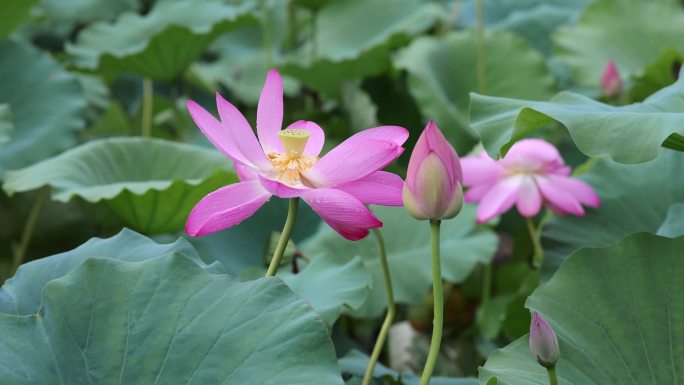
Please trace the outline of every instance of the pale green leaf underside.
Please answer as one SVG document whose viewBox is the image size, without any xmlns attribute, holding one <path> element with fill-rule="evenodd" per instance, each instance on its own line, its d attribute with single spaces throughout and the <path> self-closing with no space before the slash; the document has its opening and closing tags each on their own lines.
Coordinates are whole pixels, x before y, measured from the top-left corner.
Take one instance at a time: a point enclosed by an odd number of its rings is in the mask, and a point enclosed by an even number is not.
<svg viewBox="0 0 684 385">
<path fill-rule="evenodd" d="M 455 146 L 459 152 L 468 152 L 476 142 L 475 134 L 469 125 L 468 116 L 469 93 L 479 90 L 478 77 L 477 34 L 472 29 L 437 37 L 424 37 L 417 39 L 407 48 L 399 52 L 394 62 L 395 66 L 408 72 L 408 83 L 411 93 L 418 103 L 422 113 L 427 118 L 434 119 Z M 554 82 L 544 58 L 525 41 L 511 33 L 502 31 L 490 31 L 485 34 L 486 62 L 485 71 L 486 79 L 485 90 L 486 94 L 508 97 L 516 97 L 534 99 L 545 99 L 554 95 Z"/>
<path fill-rule="evenodd" d="M 671 148 L 684 151 L 684 75 L 676 83 L 657 92 L 642 102 L 620 107 L 609 106 L 573 92 L 562 92 L 549 102 L 540 102 L 484 96 L 475 94 L 471 95 L 470 115 L 472 126 L 479 134 L 488 153 L 493 157 L 499 157 L 516 140 L 552 122 L 556 121 L 566 127 L 580 151 L 591 157 L 608 157 L 620 163 L 642 163 L 656 158 L 664 143 Z"/>
<path fill-rule="evenodd" d="M 633 235 L 610 247 L 602 249 L 583 249 L 571 256 L 550 281 L 538 288 L 529 298 L 526 305 L 531 309 L 540 312 L 551 324 L 559 338 L 561 358 L 557 367 L 560 385 L 613 385 L 674 384 L 684 376 L 684 345 L 684 287 L 681 283 L 684 267 L 681 251 L 684 246 L 684 237 L 671 239 L 645 233 Z M 529 350 L 527 335 L 503 349 L 494 352 L 480 372 L 480 383 L 484 384 L 495 375 L 501 385 L 547 384 L 546 370 L 538 365 Z"/>
<path fill-rule="evenodd" d="M 656 233 L 665 220 L 672 205 L 684 202 L 684 179 L 681 174 L 684 169 L 684 154 L 665 149 L 656 160 L 636 165 L 622 165 L 609 160 L 600 160 L 587 172 L 579 177 L 594 187 L 601 200 L 601 206 L 595 209 L 589 208 L 585 217 L 567 216 L 555 216 L 544 225 L 542 239 L 545 251 L 544 274 L 549 277 L 568 255 L 583 247 L 599 247 L 611 245 L 628 235 L 638 232 L 647 232 Z"/>
<path fill-rule="evenodd" d="M 6 40 L 0 42 L 0 104 L 8 104 L 11 110 L 14 129 L 10 140 L 0 150 L 0 180 L 6 170 L 24 167 L 54 155 L 74 145 L 77 132 L 84 127 L 84 118 L 86 102 L 78 81 L 74 76 L 66 72 L 49 56 L 27 44 Z"/>
<path fill-rule="evenodd" d="M 427 222 L 414 220 L 402 207 L 387 207 L 380 206 L 371 208 L 384 225 L 381 230 L 386 244 L 389 263 L 393 281 L 398 283 L 394 285 L 395 300 L 399 303 L 421 303 L 429 290 L 431 281 L 429 226 Z M 479 263 L 488 263 L 497 247 L 498 239 L 492 231 L 484 227 L 475 227 L 475 205 L 464 205 L 462 212 L 455 218 L 442 223 L 441 245 L 443 276 L 449 282 L 462 282 Z M 364 305 L 352 314 L 362 317 L 373 317 L 381 315 L 386 305 L 386 295 L 378 253 L 378 247 L 375 237 L 371 236 L 359 241 L 353 242 L 344 239 L 323 223 L 317 232 L 300 246 L 306 254 L 314 258 L 327 258 L 345 261 L 357 255 L 361 256 L 372 277 L 372 288 Z"/>
<path fill-rule="evenodd" d="M 212 1 L 202 2 L 201 6 L 192 2 L 164 2 L 157 4 L 149 14 L 144 16 L 131 12 L 122 14 L 114 24 L 106 23 L 95 23 L 80 33 L 75 44 L 67 46 L 67 51 L 74 59 L 76 65 L 85 69 L 96 70 L 110 77 L 122 72 L 130 72 L 162 81 L 170 81 L 180 76 L 191 63 L 200 56 L 217 36 L 235 28 L 255 21 L 255 17 L 251 14 L 251 5 L 231 6 Z"/>
<path fill-rule="evenodd" d="M 34 383 L 74 385 L 85 384 L 236 384 L 342 385 L 342 380 L 327 329 L 308 304 L 277 278 L 267 278 L 241 283 L 226 275 L 209 273 L 180 253 L 137 262 L 129 262 L 97 257 L 88 259 L 73 271 L 45 285 L 39 314 L 26 316 L 0 314 L 0 330 L 4 336 L 0 354 L 3 359 L 0 374 L 7 385 Z"/>
<path fill-rule="evenodd" d="M 216 151 L 196 146 L 155 139 L 139 138 L 112 138 L 89 142 L 52 158 L 23 169 L 7 173 L 3 188 L 9 194 L 28 191 L 47 186 L 51 187 L 53 200 L 65 202 L 77 197 L 92 203 L 103 201 L 129 225 L 137 230 L 149 233 L 159 233 L 181 229 L 189 211 L 203 196 L 219 187 L 237 181 L 234 173 L 228 170 L 228 160 Z"/>
</svg>

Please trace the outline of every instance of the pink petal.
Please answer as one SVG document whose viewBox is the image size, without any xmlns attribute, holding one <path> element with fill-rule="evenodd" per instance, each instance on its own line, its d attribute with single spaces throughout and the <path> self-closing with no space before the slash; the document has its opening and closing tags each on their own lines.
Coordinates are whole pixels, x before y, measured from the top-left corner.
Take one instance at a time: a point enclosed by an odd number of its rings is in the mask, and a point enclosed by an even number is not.
<svg viewBox="0 0 684 385">
<path fill-rule="evenodd" d="M 489 184 L 500 178 L 503 173 L 503 169 L 496 161 L 489 157 L 486 152 L 482 152 L 481 154 L 475 157 L 465 157 L 460 160 L 463 171 L 463 183 L 467 186 L 473 186 L 483 184 Z"/>
<path fill-rule="evenodd" d="M 258 178 L 258 173 L 251 168 L 237 161 L 234 161 L 234 168 L 239 180 L 243 182 L 254 180 Z"/>
<path fill-rule="evenodd" d="M 310 136 L 305 147 L 304 152 L 305 155 L 318 156 L 323 148 L 325 137 L 324 133 L 321 127 L 315 123 L 310 121 L 299 120 L 299 121 L 293 123 L 286 129 L 294 129 L 303 130 L 309 132 Z M 281 143 L 278 151 L 283 153 L 282 145 Z"/>
<path fill-rule="evenodd" d="M 277 135 L 282 128 L 283 112 L 283 89 L 282 80 L 277 70 L 272 70 L 268 72 L 266 80 L 259 99 L 257 110 L 257 132 L 260 143 L 266 153 L 274 152 L 278 151 L 280 142 Z"/>
<path fill-rule="evenodd" d="M 481 200 L 497 183 L 496 181 L 491 183 L 485 184 L 476 185 L 469 188 L 464 195 L 464 200 L 467 202 L 477 202 Z"/>
<path fill-rule="evenodd" d="M 427 157 L 430 151 L 436 153 L 446 168 L 449 179 L 453 185 L 457 181 L 463 184 L 463 175 L 460 162 L 455 151 L 446 139 L 433 121 L 429 121 L 426 127 L 421 134 L 412 152 L 407 171 L 406 183 L 415 191 L 415 177 L 423 158 Z"/>
<path fill-rule="evenodd" d="M 318 187 L 330 187 L 337 186 L 363 178 L 383 168 L 400 156 L 404 149 L 393 141 L 373 139 L 363 140 L 356 140 L 353 136 L 336 147 L 320 159 L 314 167 L 302 173 L 305 178 Z"/>
<path fill-rule="evenodd" d="M 518 199 L 521 185 L 523 181 L 523 176 L 514 176 L 502 180 L 493 187 L 482 199 L 478 207 L 477 214 L 477 219 L 478 223 L 484 223 L 495 217 L 508 211 Z"/>
<path fill-rule="evenodd" d="M 532 171 L 551 171 L 563 166 L 564 162 L 556 147 L 544 140 L 540 139 L 524 139 L 515 143 L 500 162 L 504 167 Z"/>
<path fill-rule="evenodd" d="M 580 203 L 571 192 L 562 187 L 560 184 L 556 184 L 554 180 L 547 176 L 536 176 L 535 178 L 543 196 L 549 203 L 550 207 L 560 214 L 568 213 L 579 216 L 584 216 L 584 210 Z"/>
<path fill-rule="evenodd" d="M 354 197 L 346 192 L 340 190 L 327 188 L 308 190 L 303 196 L 304 201 L 330 226 L 344 237 L 350 240 L 358 240 L 363 238 L 368 235 L 368 229 L 381 227 L 382 223 L 368 210 L 364 204 Z"/>
<path fill-rule="evenodd" d="M 262 188 L 258 181 L 251 181 L 232 184 L 214 191 L 203 198 L 192 210 L 186 222 L 185 231 L 191 236 L 201 236 L 210 234 L 236 225 L 252 215 L 270 198 L 271 194 Z"/>
<path fill-rule="evenodd" d="M 380 127 L 371 128 L 361 131 L 348 138 L 345 142 L 350 141 L 352 142 L 357 141 L 366 141 L 371 139 L 384 140 L 390 141 L 394 143 L 398 146 L 400 146 L 404 144 L 408 138 L 409 134 L 405 128 L 397 126 L 378 126 Z"/>
<path fill-rule="evenodd" d="M 224 129 L 229 131 L 233 139 L 233 143 L 245 159 L 249 161 L 248 165 L 252 164 L 263 170 L 269 170 L 272 166 L 256 138 L 249 124 L 239 110 L 217 93 L 216 98 L 219 112 Z"/>
<path fill-rule="evenodd" d="M 307 191 L 311 189 L 303 186 L 301 187 L 295 187 L 289 186 L 278 181 L 269 179 L 259 174 L 259 181 L 266 190 L 273 195 L 277 196 L 280 198 L 287 198 L 300 197 Z"/>
<path fill-rule="evenodd" d="M 597 207 L 600 206 L 600 199 L 592 187 L 585 182 L 581 180 L 573 178 L 553 175 L 548 176 L 554 185 L 574 196 L 581 204 L 593 207 Z"/>
<path fill-rule="evenodd" d="M 370 175 L 361 179 L 338 186 L 337 188 L 352 195 L 365 204 L 373 204 L 389 206 L 403 206 L 402 197 L 403 180 L 397 175 L 383 171 L 378 171 Z"/>
<path fill-rule="evenodd" d="M 533 217 L 540 212 L 542 205 L 542 198 L 538 186 L 536 185 L 534 177 L 525 175 L 519 189 L 519 194 L 516 206 L 521 215 L 525 217 Z"/>
<path fill-rule="evenodd" d="M 247 165 L 253 165 L 250 161 L 245 158 L 236 146 L 232 133 L 227 129 L 207 111 L 192 100 L 188 100 L 186 104 L 189 112 L 194 121 L 201 131 L 213 145 L 225 155 L 234 160 Z"/>
</svg>

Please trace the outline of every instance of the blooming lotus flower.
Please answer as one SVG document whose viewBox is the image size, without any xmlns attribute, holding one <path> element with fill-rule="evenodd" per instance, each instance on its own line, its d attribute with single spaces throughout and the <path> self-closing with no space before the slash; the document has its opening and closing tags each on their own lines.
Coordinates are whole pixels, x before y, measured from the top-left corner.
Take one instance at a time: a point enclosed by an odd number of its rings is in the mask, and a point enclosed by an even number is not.
<svg viewBox="0 0 684 385">
<path fill-rule="evenodd" d="M 560 357 L 559 347 L 557 337 L 551 326 L 548 323 L 539 313 L 533 312 L 530 329 L 529 342 L 530 350 L 540 364 L 545 367 L 554 367 Z"/>
<path fill-rule="evenodd" d="M 452 218 L 457 215 L 461 208 L 463 200 L 462 185 L 463 180 L 460 162 L 455 150 L 448 142 L 434 122 L 430 121 L 419 138 L 411 155 L 408 167 L 406 181 L 403 188 L 403 199 L 406 210 L 415 218 L 421 220 L 438 220 Z"/>
<path fill-rule="evenodd" d="M 560 153 L 552 144 L 540 139 L 525 139 L 517 142 L 512 146 L 504 158 L 498 161 L 493 160 L 484 152 L 475 157 L 466 157 L 461 160 L 464 174 L 464 184 L 470 187 L 465 194 L 465 201 L 470 202 L 480 202 L 477 212 L 478 223 L 483 223 L 507 211 L 515 204 L 520 214 L 526 217 L 535 216 L 541 209 L 543 203 L 558 214 L 570 214 L 581 216 L 585 213 L 582 205 L 596 207 L 600 205 L 600 199 L 590 186 L 583 181 L 570 177 L 571 168 L 565 165 Z"/>
<path fill-rule="evenodd" d="M 365 204 L 402 205 L 401 194 L 402 180 L 397 175 L 380 170 L 396 159 L 403 151 L 402 145 L 408 137 L 407 129 L 395 126 L 385 126 L 368 129 L 354 135 L 319 159 L 324 142 L 324 131 L 313 121 L 296 121 L 282 131 L 283 109 L 283 93 L 281 76 L 273 69 L 268 75 L 258 103 L 256 123 L 258 140 L 246 119 L 233 105 L 217 94 L 216 98 L 220 121 L 192 100 L 187 102 L 189 113 L 202 132 L 216 148 L 233 161 L 240 182 L 223 187 L 204 197 L 191 211 L 186 224 L 186 232 L 192 236 L 207 235 L 236 225 L 253 214 L 273 195 L 283 198 L 301 197 L 323 220 L 344 237 L 353 240 L 361 239 L 368 234 L 368 229 L 380 227 L 382 223 L 368 210 Z"/>
<path fill-rule="evenodd" d="M 618 70 L 615 64 L 612 60 L 609 60 L 605 66 L 602 74 L 601 83 L 601 89 L 604 95 L 608 97 L 616 97 L 621 93 L 622 89 L 622 81 Z"/>
</svg>

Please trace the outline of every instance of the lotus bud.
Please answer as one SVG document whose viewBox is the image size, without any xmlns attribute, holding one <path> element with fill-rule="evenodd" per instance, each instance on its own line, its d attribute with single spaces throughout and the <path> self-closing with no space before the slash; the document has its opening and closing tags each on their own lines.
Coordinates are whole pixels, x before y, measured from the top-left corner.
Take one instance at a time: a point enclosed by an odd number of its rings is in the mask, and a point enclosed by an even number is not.
<svg viewBox="0 0 684 385">
<path fill-rule="evenodd" d="M 555 367 L 556 362 L 559 360 L 560 356 L 558 341 L 555 333 L 546 320 L 537 312 L 533 312 L 530 329 L 530 336 L 529 338 L 530 350 L 537 360 L 539 364 L 547 368 Z"/>
<path fill-rule="evenodd" d="M 443 135 L 435 123 L 430 121 L 419 138 L 410 157 L 406 180 L 403 187 L 403 198 L 404 206 L 411 216 L 420 220 L 439 220 L 453 218 L 458 214 L 462 206 L 463 199 L 462 182 L 463 184 L 461 165 L 456 152 Z"/>
<path fill-rule="evenodd" d="M 609 60 L 605 66 L 603 72 L 601 82 L 601 88 L 604 95 L 611 98 L 617 97 L 622 91 L 622 81 L 618 70 L 615 64 L 612 60 Z"/>
</svg>

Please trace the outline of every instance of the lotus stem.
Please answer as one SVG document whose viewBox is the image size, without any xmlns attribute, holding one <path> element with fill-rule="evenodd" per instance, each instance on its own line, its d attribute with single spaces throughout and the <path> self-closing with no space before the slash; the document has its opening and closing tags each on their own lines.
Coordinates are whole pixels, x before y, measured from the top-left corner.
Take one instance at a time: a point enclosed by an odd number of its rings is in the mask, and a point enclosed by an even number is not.
<svg viewBox="0 0 684 385">
<path fill-rule="evenodd" d="M 428 385 L 435 367 L 440 349 L 442 335 L 443 321 L 443 292 L 441 271 L 440 250 L 440 220 L 430 220 L 431 234 L 432 258 L 432 274 L 434 311 L 433 330 L 429 351 L 425 366 L 421 376 L 420 385 Z"/>
<path fill-rule="evenodd" d="M 540 242 L 539 234 L 532 220 L 530 217 L 526 217 L 526 223 L 527 227 L 533 246 L 533 253 L 532 266 L 536 269 L 540 269 L 544 258 L 543 249 Z"/>
<path fill-rule="evenodd" d="M 486 91 L 486 52 L 484 32 L 484 0 L 476 0 L 477 24 L 477 76 L 478 92 L 483 95 Z"/>
<path fill-rule="evenodd" d="M 372 378 L 373 372 L 385 342 L 388 333 L 393 321 L 396 312 L 396 308 L 393 295 L 393 290 L 391 278 L 384 240 L 379 229 L 373 229 L 372 231 L 376 238 L 379 249 L 380 259 L 387 296 L 387 312 L 378 336 L 367 367 L 363 380 L 362 385 L 369 385 Z"/>
<path fill-rule="evenodd" d="M 23 230 L 19 245 L 15 251 L 13 262 L 9 276 L 13 276 L 19 267 L 23 262 L 27 251 L 38 216 L 45 201 L 49 194 L 49 189 L 44 189 L 38 193 L 32 205 Z"/>
<path fill-rule="evenodd" d="M 549 384 L 552 385 L 558 385 L 558 381 L 556 373 L 556 369 L 555 366 L 551 366 L 547 368 L 547 372 L 549 379 Z"/>
<path fill-rule="evenodd" d="M 287 218 L 282 232 L 269 266 L 266 276 L 275 276 L 276 273 L 280 265 L 281 260 L 292 233 L 296 219 L 298 207 L 299 198 L 291 198 L 289 201 L 289 206 Z"/>
<path fill-rule="evenodd" d="M 153 95 L 154 91 L 153 87 L 153 83 L 151 79 L 147 77 L 143 79 L 142 112 L 141 135 L 144 137 L 151 137 L 152 120 L 153 100 Z"/>
</svg>

